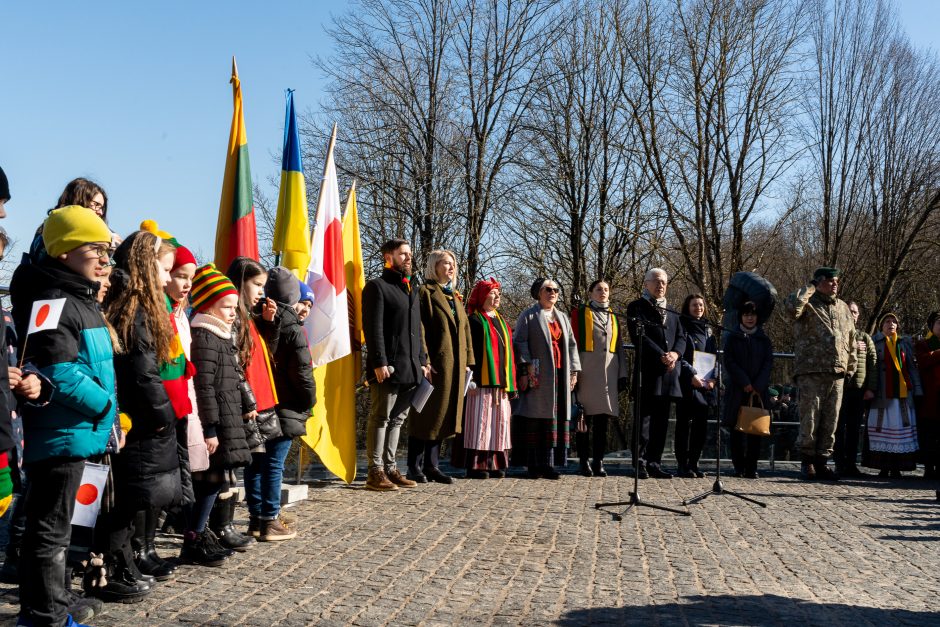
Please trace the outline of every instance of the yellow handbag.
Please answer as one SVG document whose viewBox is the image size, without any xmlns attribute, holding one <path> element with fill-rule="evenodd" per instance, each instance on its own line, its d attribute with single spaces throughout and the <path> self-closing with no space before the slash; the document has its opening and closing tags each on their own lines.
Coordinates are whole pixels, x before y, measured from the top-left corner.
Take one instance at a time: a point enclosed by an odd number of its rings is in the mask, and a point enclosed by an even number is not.
<svg viewBox="0 0 940 627">
<path fill-rule="evenodd" d="M 739 409 L 737 421 L 735 429 L 748 435 L 769 436 L 771 420 L 770 412 L 764 408 L 761 398 L 756 392 L 752 392 L 747 405 L 742 405 Z M 755 398 L 757 404 L 755 407 Z"/>
</svg>

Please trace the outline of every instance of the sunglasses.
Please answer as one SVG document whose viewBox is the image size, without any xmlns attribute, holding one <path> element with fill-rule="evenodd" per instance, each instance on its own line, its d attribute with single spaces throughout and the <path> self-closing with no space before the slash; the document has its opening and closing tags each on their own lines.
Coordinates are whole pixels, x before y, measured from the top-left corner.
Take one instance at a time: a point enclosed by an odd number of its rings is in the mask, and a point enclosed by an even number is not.
<svg viewBox="0 0 940 627">
<path fill-rule="evenodd" d="M 543 288 L 546 292 L 552 293 L 556 293 L 560 292 L 560 288 L 548 287 L 547 286 Z"/>
</svg>

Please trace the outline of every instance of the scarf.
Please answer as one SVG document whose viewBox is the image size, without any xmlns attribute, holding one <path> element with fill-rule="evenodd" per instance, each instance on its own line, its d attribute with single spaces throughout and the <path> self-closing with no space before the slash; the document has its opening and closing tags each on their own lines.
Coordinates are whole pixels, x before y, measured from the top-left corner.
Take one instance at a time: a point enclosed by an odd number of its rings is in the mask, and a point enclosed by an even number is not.
<svg viewBox="0 0 940 627">
<path fill-rule="evenodd" d="M 572 317 L 573 332 L 580 350 L 590 352 L 594 352 L 594 336 L 593 331 L 595 314 L 601 314 L 601 321 L 606 325 L 606 321 L 602 318 L 609 315 L 612 327 L 608 349 L 609 353 L 615 353 L 619 336 L 619 321 L 607 305 L 591 300 L 588 306 L 581 306 L 573 312 Z"/>
<path fill-rule="evenodd" d="M 563 361 L 560 344 L 563 334 L 563 330 L 559 321 L 553 318 L 548 324 L 550 334 L 551 348 L 553 359 L 555 370 L 562 368 Z"/>
<path fill-rule="evenodd" d="M 498 313 L 494 310 L 491 316 L 479 311 L 474 316 L 484 329 L 483 346 L 483 358 L 480 367 L 480 387 L 499 387 L 510 393 L 516 392 L 516 373 L 511 330 Z"/>
<path fill-rule="evenodd" d="M 885 398 L 907 398 L 911 385 L 904 355 L 900 347 L 897 333 L 885 336 Z"/>
<path fill-rule="evenodd" d="M 255 396 L 257 411 L 264 411 L 274 407 L 278 402 L 269 355 L 265 342 L 261 337 L 253 320 L 249 320 L 249 329 L 254 349 L 249 361 L 245 366 L 245 376 Z"/>
<path fill-rule="evenodd" d="M 445 296 L 449 306 L 453 317 L 456 318 L 457 314 L 455 300 L 455 298 L 459 298 L 460 295 L 454 290 L 451 281 L 444 285 L 439 284 L 440 287 Z"/>
<path fill-rule="evenodd" d="M 665 325 L 667 318 L 667 313 L 665 309 L 667 306 L 667 298 L 662 298 L 658 299 L 653 297 L 649 291 L 645 288 L 642 289 L 642 298 L 646 299 L 655 306 L 659 308 L 657 311 L 661 316 L 663 325 Z"/>
<path fill-rule="evenodd" d="M 393 265 L 387 262 L 384 264 L 384 268 L 398 272 L 401 276 L 401 283 L 406 292 L 410 295 L 412 291 L 411 276 L 409 275 L 405 275 L 392 266 Z"/>
<path fill-rule="evenodd" d="M 192 405 L 188 391 L 188 380 L 195 375 L 195 367 L 186 357 L 181 340 L 172 304 L 168 296 L 165 296 L 165 302 L 173 331 L 170 347 L 170 359 L 160 364 L 159 372 L 161 380 L 173 407 L 176 418 L 180 419 L 192 413 Z"/>
</svg>

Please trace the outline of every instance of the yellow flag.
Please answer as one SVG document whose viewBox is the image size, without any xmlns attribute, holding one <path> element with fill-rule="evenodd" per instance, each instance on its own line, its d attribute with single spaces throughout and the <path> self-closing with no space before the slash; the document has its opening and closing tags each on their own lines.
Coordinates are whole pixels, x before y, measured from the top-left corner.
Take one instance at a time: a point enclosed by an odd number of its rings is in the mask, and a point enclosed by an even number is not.
<svg viewBox="0 0 940 627">
<path fill-rule="evenodd" d="M 361 350 L 363 339 L 361 301 L 365 280 L 354 182 L 350 192 L 343 220 L 343 236 L 344 264 L 352 353 L 314 369 L 314 377 L 321 396 L 306 424 L 306 433 L 301 439 L 315 451 L 326 468 L 332 473 L 349 484 L 356 478 L 356 386 L 361 376 Z"/>
<path fill-rule="evenodd" d="M 301 146 L 296 119 L 292 90 L 287 90 L 287 107 L 285 123 L 281 178 L 272 251 L 279 255 L 279 263 L 293 272 L 298 279 L 304 280 L 310 260 L 310 243 L 305 181 L 302 167 Z"/>
</svg>

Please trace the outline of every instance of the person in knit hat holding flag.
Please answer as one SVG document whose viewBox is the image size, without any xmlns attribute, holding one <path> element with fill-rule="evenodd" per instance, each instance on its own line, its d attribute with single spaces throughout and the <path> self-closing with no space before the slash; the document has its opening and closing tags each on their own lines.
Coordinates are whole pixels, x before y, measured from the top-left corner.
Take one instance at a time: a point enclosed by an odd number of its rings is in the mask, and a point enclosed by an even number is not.
<svg viewBox="0 0 940 627">
<path fill-rule="evenodd" d="M 42 235 L 46 256 L 40 263 L 19 265 L 13 276 L 11 286 L 14 322 L 23 341 L 23 359 L 32 363 L 55 385 L 56 393 L 45 403 L 28 403 L 23 406 L 25 435 L 24 461 L 32 488 L 26 494 L 26 527 L 23 539 L 20 569 L 20 622 L 37 625 L 75 624 L 68 612 L 68 598 L 64 584 L 67 552 L 71 535 L 71 520 L 84 469 L 84 460 L 105 452 L 116 410 L 115 381 L 112 339 L 96 302 L 99 272 L 110 262 L 111 234 L 106 224 L 91 210 L 77 206 L 69 206 L 51 211 L 43 226 Z"/>
</svg>

